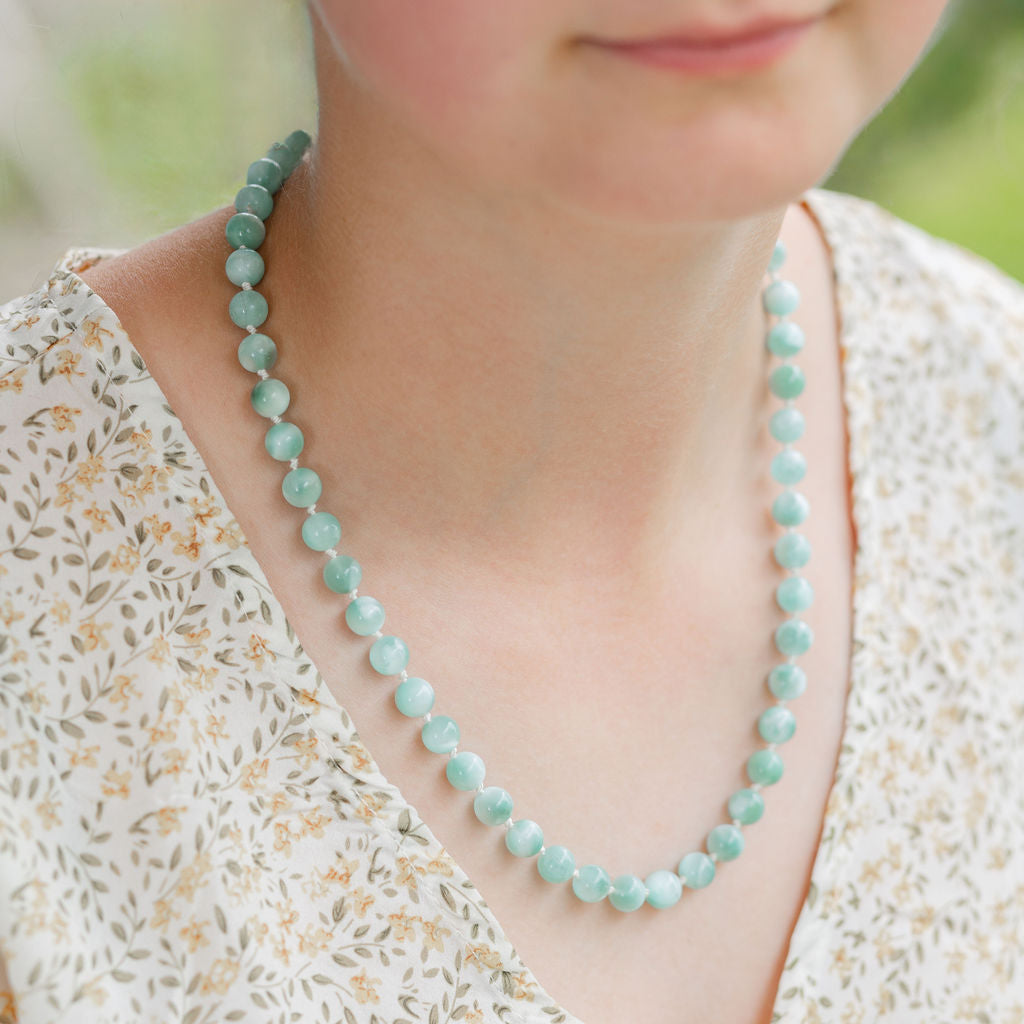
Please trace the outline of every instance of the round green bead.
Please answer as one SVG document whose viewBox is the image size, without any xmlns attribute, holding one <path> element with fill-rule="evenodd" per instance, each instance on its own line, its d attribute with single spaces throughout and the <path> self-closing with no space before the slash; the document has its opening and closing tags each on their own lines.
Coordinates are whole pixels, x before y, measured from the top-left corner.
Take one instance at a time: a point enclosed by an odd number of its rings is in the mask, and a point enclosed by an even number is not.
<svg viewBox="0 0 1024 1024">
<path fill-rule="evenodd" d="M 787 254 L 786 246 L 781 240 L 777 240 L 774 247 L 769 261 L 768 268 L 769 272 L 773 272 L 779 270 L 785 261 Z"/>
<path fill-rule="evenodd" d="M 341 534 L 341 525 L 339 521 L 333 514 L 323 511 L 318 511 L 307 516 L 301 527 L 301 533 L 303 541 L 309 548 L 315 551 L 322 552 L 334 547 L 340 542 Z"/>
<path fill-rule="evenodd" d="M 329 589 L 336 593 L 346 594 L 357 588 L 362 578 L 361 567 L 356 560 L 346 555 L 338 555 L 331 558 L 324 566 L 323 575 L 324 580 Z"/>
<path fill-rule="evenodd" d="M 287 409 L 290 403 L 290 393 L 288 387 L 280 380 L 273 378 L 266 378 L 258 381 L 251 390 L 251 404 L 254 410 L 260 415 L 267 418 L 282 415 Z"/>
<path fill-rule="evenodd" d="M 776 324 L 770 329 L 766 338 L 766 345 L 772 353 L 781 358 L 788 358 L 797 354 L 803 349 L 805 342 L 805 336 L 801 327 L 797 324 L 790 321 L 784 321 Z"/>
<path fill-rule="evenodd" d="M 378 631 L 385 621 L 385 612 L 382 605 L 373 597 L 361 595 L 350 602 L 345 611 L 345 617 L 348 627 L 357 635 L 368 636 Z"/>
<path fill-rule="evenodd" d="M 775 750 L 761 749 L 753 753 L 748 759 L 746 765 L 748 776 L 752 782 L 764 785 L 770 785 L 775 783 L 783 776 L 783 764 L 781 756 Z"/>
<path fill-rule="evenodd" d="M 421 717 L 431 711 L 434 704 L 435 696 L 433 688 L 425 679 L 410 676 L 397 686 L 394 696 L 394 701 L 397 709 L 404 715 L 411 718 Z"/>
<path fill-rule="evenodd" d="M 283 144 L 300 160 L 306 148 L 310 145 L 312 140 L 309 133 L 302 129 L 298 129 L 291 132 L 285 139 Z"/>
<path fill-rule="evenodd" d="M 545 880 L 554 884 L 563 883 L 572 878 L 575 870 L 575 857 L 567 847 L 558 845 L 547 847 L 541 851 L 537 861 L 538 872 Z"/>
<path fill-rule="evenodd" d="M 269 426 L 265 436 L 265 447 L 267 451 L 275 460 L 285 462 L 298 457 L 304 446 L 304 437 L 300 429 L 294 424 L 286 421 L 282 421 Z"/>
<path fill-rule="evenodd" d="M 643 880 L 634 874 L 625 874 L 616 877 L 613 881 L 608 900 L 615 909 L 625 912 L 637 911 L 646 902 L 647 892 Z"/>
<path fill-rule="evenodd" d="M 745 842 L 741 829 L 730 823 L 718 825 L 711 829 L 707 837 L 707 847 L 709 854 L 713 854 L 720 861 L 728 861 L 736 859 L 744 849 Z"/>
<path fill-rule="evenodd" d="M 780 316 L 788 315 L 798 308 L 800 300 L 800 292 L 796 285 L 791 281 L 783 279 L 772 282 L 763 290 L 763 307 L 768 313 Z"/>
<path fill-rule="evenodd" d="M 239 344 L 237 353 L 239 361 L 243 368 L 251 372 L 271 369 L 276 362 L 277 354 L 276 344 L 268 335 L 260 333 L 255 333 L 245 337 Z"/>
<path fill-rule="evenodd" d="M 789 490 L 784 490 L 774 500 L 772 506 L 772 516 L 780 526 L 796 526 L 802 524 L 808 516 L 810 508 L 808 499 L 800 492 Z"/>
<path fill-rule="evenodd" d="M 254 214 L 246 212 L 234 214 L 228 221 L 225 228 L 225 233 L 228 241 L 235 249 L 243 247 L 251 249 L 257 249 L 265 239 L 266 231 L 263 221 Z"/>
<path fill-rule="evenodd" d="M 445 771 L 448 781 L 455 788 L 462 791 L 469 791 L 477 789 L 484 779 L 486 770 L 484 762 L 477 754 L 467 751 L 460 751 L 448 760 Z"/>
<path fill-rule="evenodd" d="M 774 455 L 770 465 L 771 476 L 777 482 L 786 486 L 798 483 L 805 477 L 807 467 L 806 458 L 798 450 L 786 449 Z"/>
<path fill-rule="evenodd" d="M 284 143 L 276 142 L 267 151 L 267 157 L 279 164 L 286 179 L 298 164 L 300 157 L 296 154 L 287 146 Z"/>
<path fill-rule="evenodd" d="M 694 851 L 685 855 L 679 862 L 678 873 L 687 887 L 694 889 L 701 889 L 709 885 L 714 878 L 716 872 L 715 863 L 704 851 Z"/>
<path fill-rule="evenodd" d="M 250 212 L 265 221 L 273 210 L 273 199 L 268 189 L 258 184 L 247 184 L 240 189 L 236 195 L 235 202 L 235 207 L 238 212 Z"/>
<path fill-rule="evenodd" d="M 781 567 L 788 569 L 795 569 L 802 568 L 809 560 L 811 553 L 811 544 L 805 535 L 795 532 L 787 532 L 774 544 L 774 555 L 777 562 Z"/>
<path fill-rule="evenodd" d="M 506 833 L 505 842 L 507 849 L 514 855 L 518 857 L 532 857 L 539 853 L 543 845 L 543 832 L 537 823 L 529 819 L 522 819 L 513 823 Z"/>
<path fill-rule="evenodd" d="M 240 287 L 245 283 L 252 285 L 257 285 L 265 274 L 265 266 L 263 258 L 256 250 L 246 249 L 235 249 L 228 257 L 225 264 L 226 275 L 233 284 Z"/>
<path fill-rule="evenodd" d="M 284 478 L 282 484 L 282 492 L 286 501 L 293 506 L 302 508 L 311 506 L 320 498 L 322 491 L 322 483 L 317 473 L 311 469 L 304 467 L 299 467 L 290 471 Z"/>
<path fill-rule="evenodd" d="M 768 681 L 769 688 L 774 696 L 781 700 L 790 700 L 798 698 L 805 692 L 807 680 L 806 674 L 802 668 L 794 664 L 784 663 L 774 667 L 769 674 Z"/>
<path fill-rule="evenodd" d="M 789 709 L 781 706 L 774 706 L 767 709 L 759 716 L 757 725 L 759 734 L 765 742 L 777 744 L 787 742 L 795 734 L 796 722 L 795 717 Z"/>
<path fill-rule="evenodd" d="M 588 903 L 596 903 L 608 896 L 612 888 L 612 882 L 606 870 L 598 865 L 591 864 L 580 867 L 572 882 L 572 888 L 575 895 L 582 901 Z"/>
<path fill-rule="evenodd" d="M 266 299 L 259 292 L 252 290 L 241 290 L 234 295 L 229 304 L 229 316 L 236 325 L 243 328 L 261 326 L 267 318 L 269 310 Z"/>
<path fill-rule="evenodd" d="M 647 903 L 657 909 L 667 909 L 679 901 L 682 893 L 682 882 L 676 873 L 663 869 L 659 869 L 648 875 L 645 880 L 645 885 L 648 891 Z"/>
<path fill-rule="evenodd" d="M 783 443 L 790 443 L 798 440 L 803 436 L 805 429 L 805 419 L 800 410 L 794 407 L 787 407 L 778 410 L 771 416 L 769 424 L 771 436 L 776 440 Z"/>
<path fill-rule="evenodd" d="M 409 659 L 409 649 L 403 640 L 396 636 L 386 635 L 377 639 L 371 646 L 369 654 L 370 662 L 375 671 L 382 675 L 394 675 L 400 673 L 407 666 Z"/>
<path fill-rule="evenodd" d="M 777 649 L 783 654 L 789 656 L 804 654 L 811 646 L 813 642 L 813 630 L 805 621 L 798 619 L 789 619 L 784 622 L 776 629 L 774 637 Z"/>
<path fill-rule="evenodd" d="M 427 749 L 435 753 L 448 753 L 457 746 L 460 736 L 460 730 L 455 720 L 447 716 L 441 715 L 433 717 L 423 725 L 421 732 L 421 738 L 424 745 Z"/>
<path fill-rule="evenodd" d="M 248 184 L 260 184 L 272 194 L 276 193 L 280 188 L 284 180 L 284 176 L 279 164 L 266 156 L 255 161 L 249 165 L 246 179 Z"/>
<path fill-rule="evenodd" d="M 514 803 L 511 795 L 501 787 L 491 786 L 480 791 L 474 799 L 473 809 L 476 816 L 484 825 L 495 826 L 501 825 L 511 817 Z"/>
<path fill-rule="evenodd" d="M 801 576 L 792 576 L 781 582 L 776 589 L 776 596 L 777 602 L 781 609 L 790 613 L 800 612 L 810 607 L 813 601 L 813 588 L 808 580 Z"/>
<path fill-rule="evenodd" d="M 770 376 L 770 390 L 776 396 L 782 399 L 795 399 L 802 393 L 805 387 L 805 374 L 800 367 L 789 364 L 785 364 L 774 369 Z"/>
<path fill-rule="evenodd" d="M 743 788 L 733 792 L 728 801 L 728 812 L 730 817 L 737 820 L 744 825 L 754 824 L 761 819 L 764 811 L 764 801 L 759 792 L 748 788 Z"/>
</svg>

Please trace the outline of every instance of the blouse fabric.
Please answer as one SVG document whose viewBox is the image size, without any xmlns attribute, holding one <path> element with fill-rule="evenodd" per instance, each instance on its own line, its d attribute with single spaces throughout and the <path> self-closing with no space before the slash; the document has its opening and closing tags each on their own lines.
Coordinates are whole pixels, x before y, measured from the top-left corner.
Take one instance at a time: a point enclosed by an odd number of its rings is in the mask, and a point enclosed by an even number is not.
<svg viewBox="0 0 1024 1024">
<path fill-rule="evenodd" d="M 111 309 L 76 274 L 116 250 L 69 250 L 40 289 L 0 306 L 0 962 L 0 1022 L 341 1021 L 351 1024 L 582 1024 L 548 995 L 462 869 L 379 766 L 302 648 L 201 456 Z M 771 1020 L 783 1024 L 965 1021 L 1024 1022 L 1024 518 L 1024 287 L 978 256 L 926 233 L 866 199 L 815 188 L 802 197 L 825 233 L 834 262 L 856 546 L 850 679 L 841 746 L 808 891 L 791 937 Z"/>
</svg>

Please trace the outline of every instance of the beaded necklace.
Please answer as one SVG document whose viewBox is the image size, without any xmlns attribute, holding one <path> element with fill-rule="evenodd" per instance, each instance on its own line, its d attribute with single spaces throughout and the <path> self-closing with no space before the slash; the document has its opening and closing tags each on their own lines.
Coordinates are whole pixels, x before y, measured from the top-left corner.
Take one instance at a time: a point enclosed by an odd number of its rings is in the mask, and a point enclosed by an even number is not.
<svg viewBox="0 0 1024 1024">
<path fill-rule="evenodd" d="M 352 556 L 338 552 L 342 525 L 332 513 L 316 509 L 322 490 L 319 474 L 297 462 L 305 441 L 299 427 L 281 418 L 291 404 L 289 387 L 268 373 L 277 360 L 277 345 L 267 334 L 257 332 L 269 315 L 267 300 L 253 288 L 262 280 L 266 265 L 257 250 L 266 236 L 265 222 L 273 210 L 273 197 L 303 157 L 312 140 L 306 131 L 296 130 L 248 167 L 247 184 L 237 192 L 234 215 L 227 221 L 226 236 L 233 249 L 226 261 L 226 276 L 240 289 L 229 302 L 229 314 L 233 323 L 247 332 L 237 348 L 240 365 L 260 378 L 250 391 L 253 410 L 273 422 L 265 434 L 265 448 L 271 457 L 290 466 L 281 483 L 284 500 L 305 512 L 300 534 L 307 548 L 327 555 L 322 575 L 327 589 L 347 599 L 345 622 L 355 636 L 373 638 L 368 651 L 369 663 L 379 675 L 398 678 L 393 700 L 400 714 L 421 721 L 421 739 L 427 750 L 446 756 L 445 775 L 453 789 L 473 794 L 474 815 L 485 825 L 505 828 L 505 847 L 518 858 L 535 858 L 539 875 L 551 884 L 569 883 L 579 900 L 594 904 L 606 898 L 619 911 L 633 911 L 646 904 L 661 910 L 677 904 L 684 889 L 703 889 L 715 879 L 717 863 L 737 859 L 745 845 L 742 828 L 760 821 L 765 807 L 762 790 L 782 778 L 784 764 L 776 747 L 793 737 L 796 719 L 786 704 L 804 693 L 807 675 L 794 662 L 811 647 L 814 632 L 798 615 L 812 604 L 813 590 L 808 580 L 797 572 L 810 560 L 810 543 L 796 528 L 809 516 L 807 497 L 792 488 L 806 476 L 806 458 L 791 446 L 804 434 L 804 417 L 792 404 L 804 389 L 805 376 L 790 360 L 804 347 L 802 328 L 786 318 L 800 303 L 797 285 L 777 275 L 787 256 L 783 243 L 777 240 L 769 262 L 761 301 L 765 313 L 777 320 L 766 333 L 765 346 L 782 361 L 770 374 L 770 391 L 784 403 L 770 418 L 770 433 L 783 447 L 771 460 L 770 475 L 783 488 L 771 504 L 772 519 L 785 530 L 773 547 L 774 559 L 788 574 L 776 589 L 776 604 L 789 615 L 774 631 L 775 648 L 786 657 L 769 672 L 766 683 L 776 702 L 757 717 L 757 732 L 765 744 L 750 755 L 745 766 L 750 785 L 733 792 L 725 803 L 728 821 L 713 826 L 705 837 L 705 849 L 686 852 L 674 868 L 614 877 L 596 863 L 577 866 L 573 852 L 563 845 L 546 845 L 541 827 L 534 820 L 512 818 L 513 798 L 502 786 L 484 785 L 486 769 L 481 756 L 459 747 L 461 732 L 454 718 L 434 713 L 435 694 L 430 682 L 408 673 L 409 649 L 400 637 L 382 633 L 386 613 L 379 601 L 358 591 L 363 569 Z"/>
</svg>

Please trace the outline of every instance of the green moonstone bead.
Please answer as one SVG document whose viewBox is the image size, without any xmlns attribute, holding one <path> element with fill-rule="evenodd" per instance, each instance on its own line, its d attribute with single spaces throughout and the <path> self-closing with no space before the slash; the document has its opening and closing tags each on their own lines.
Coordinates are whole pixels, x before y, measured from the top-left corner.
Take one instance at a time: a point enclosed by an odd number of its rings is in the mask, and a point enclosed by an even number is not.
<svg viewBox="0 0 1024 1024">
<path fill-rule="evenodd" d="M 805 336 L 801 327 L 797 324 L 790 321 L 784 321 L 774 325 L 769 331 L 766 340 L 766 345 L 772 353 L 781 358 L 788 358 L 797 354 L 803 349 L 805 342 Z"/>
<path fill-rule="evenodd" d="M 612 883 L 607 871 L 598 865 L 590 864 L 579 868 L 578 874 L 573 878 L 572 887 L 574 894 L 582 901 L 588 903 L 596 903 L 608 896 L 612 888 Z"/>
<path fill-rule="evenodd" d="M 370 663 L 376 672 L 383 675 L 396 675 L 406 668 L 409 660 L 409 649 L 403 640 L 396 636 L 386 635 L 377 639 L 371 646 L 369 654 Z"/>
<path fill-rule="evenodd" d="M 789 709 L 781 706 L 774 706 L 767 709 L 759 716 L 757 725 L 759 734 L 765 742 L 777 744 L 787 742 L 794 734 L 796 726 L 795 716 Z"/>
<path fill-rule="evenodd" d="M 304 467 L 299 467 L 290 471 L 284 478 L 282 484 L 282 492 L 286 501 L 293 506 L 303 508 L 308 507 L 316 502 L 320 498 L 322 491 L 322 483 L 317 473 L 311 469 Z"/>
<path fill-rule="evenodd" d="M 609 894 L 609 901 L 615 909 L 625 912 L 637 911 L 646 902 L 647 892 L 643 880 L 636 875 L 625 874 L 616 877 L 613 881 L 611 890 Z"/>
<path fill-rule="evenodd" d="M 290 393 L 288 387 L 280 380 L 273 378 L 266 378 L 258 381 L 251 390 L 251 403 L 254 410 L 262 416 L 269 418 L 282 415 L 287 409 L 290 403 Z"/>
<path fill-rule="evenodd" d="M 783 279 L 772 282 L 763 291 L 763 307 L 769 313 L 780 316 L 789 315 L 799 306 L 800 292 L 796 285 L 791 281 Z"/>
<path fill-rule="evenodd" d="M 721 861 L 729 861 L 737 858 L 743 850 L 745 843 L 741 829 L 730 823 L 714 826 L 707 836 L 707 847 L 709 854 L 713 854 Z"/>
<path fill-rule="evenodd" d="M 781 582 L 777 588 L 776 593 L 777 602 L 782 610 L 791 613 L 800 612 L 810 607 L 813 601 L 813 588 L 805 577 L 793 576 Z"/>
<path fill-rule="evenodd" d="M 730 817 L 739 821 L 744 825 L 754 824 L 761 819 L 764 811 L 764 801 L 759 792 L 748 788 L 743 788 L 733 792 L 728 801 L 728 812 Z"/>
<path fill-rule="evenodd" d="M 648 891 L 647 903 L 657 909 L 666 909 L 678 902 L 682 894 L 682 882 L 676 873 L 663 869 L 659 869 L 648 875 L 645 880 L 645 885 Z"/>
<path fill-rule="evenodd" d="M 259 292 L 252 290 L 241 290 L 234 295 L 229 304 L 229 316 L 237 326 L 244 328 L 261 326 L 267 318 L 269 311 L 267 301 Z"/>
<path fill-rule="evenodd" d="M 243 368 L 251 372 L 271 369 L 276 362 L 277 354 L 276 343 L 268 336 L 261 333 L 255 333 L 245 337 L 239 344 L 237 353 L 239 361 Z"/>
<path fill-rule="evenodd" d="M 249 165 L 246 179 L 248 184 L 256 184 L 261 185 L 273 194 L 279 190 L 284 180 L 284 176 L 279 164 L 266 156 L 255 161 Z"/>
<path fill-rule="evenodd" d="M 475 815 L 483 824 L 493 826 L 501 825 L 510 818 L 513 808 L 513 800 L 510 794 L 501 787 L 491 786 L 480 791 L 474 799 L 473 806 Z"/>
<path fill-rule="evenodd" d="M 787 254 L 786 247 L 782 241 L 778 240 L 775 244 L 768 266 L 769 273 L 779 270 L 785 261 Z"/>
<path fill-rule="evenodd" d="M 805 692 L 807 680 L 806 674 L 802 668 L 794 664 L 784 663 L 774 667 L 769 674 L 768 681 L 769 688 L 774 696 L 781 700 L 790 700 L 798 698 Z"/>
<path fill-rule="evenodd" d="M 433 717 L 423 725 L 421 732 L 421 738 L 424 745 L 427 749 L 435 753 L 448 753 L 457 746 L 460 736 L 460 730 L 455 720 L 447 716 L 441 715 Z"/>
<path fill-rule="evenodd" d="M 318 511 L 307 516 L 301 527 L 301 535 L 304 543 L 312 550 L 322 552 L 334 547 L 340 542 L 341 534 L 341 525 L 339 521 L 333 514 L 323 511 Z"/>
<path fill-rule="evenodd" d="M 228 256 L 225 266 L 226 275 L 231 282 L 240 287 L 244 282 L 254 286 L 259 283 L 265 272 L 265 266 L 263 258 L 257 251 L 250 249 L 236 249 Z"/>
<path fill-rule="evenodd" d="M 506 832 L 505 843 L 508 850 L 517 857 L 532 857 L 539 853 L 543 845 L 543 832 L 537 823 L 529 819 L 522 819 L 515 822 Z"/>
<path fill-rule="evenodd" d="M 296 154 L 283 143 L 278 142 L 271 145 L 267 152 L 266 156 L 280 165 L 285 178 L 294 170 L 299 161 L 300 157 Z"/>
<path fill-rule="evenodd" d="M 302 129 L 298 129 L 291 132 L 285 139 L 283 144 L 300 160 L 305 150 L 311 143 L 311 137 L 309 133 Z"/>
<path fill-rule="evenodd" d="M 800 439 L 803 435 L 805 430 L 805 420 L 803 414 L 794 407 L 788 407 L 775 411 L 770 420 L 770 434 L 776 440 L 783 443 L 793 442 Z"/>
<path fill-rule="evenodd" d="M 225 233 L 228 241 L 235 249 L 243 247 L 251 249 L 257 249 L 265 239 L 266 230 L 262 220 L 252 213 L 244 212 L 234 214 L 228 221 L 225 228 Z"/>
<path fill-rule="evenodd" d="M 776 497 L 772 505 L 772 516 L 779 525 L 786 526 L 796 526 L 802 524 L 808 516 L 810 508 L 808 499 L 800 492 L 789 490 L 785 490 Z"/>
<path fill-rule="evenodd" d="M 538 872 L 546 881 L 556 884 L 565 882 L 572 878 L 575 870 L 575 857 L 567 847 L 557 845 L 548 847 L 541 851 L 537 861 Z"/>
<path fill-rule="evenodd" d="M 694 889 L 700 889 L 709 885 L 714 878 L 716 872 L 715 863 L 704 851 L 695 851 L 685 855 L 681 860 L 678 867 L 678 873 L 687 887 Z"/>
<path fill-rule="evenodd" d="M 775 751 L 767 749 L 760 749 L 749 757 L 746 765 L 748 776 L 752 782 L 764 785 L 770 785 L 775 783 L 783 776 L 783 764 L 781 756 Z"/>
<path fill-rule="evenodd" d="M 780 625 L 775 632 L 775 641 L 777 649 L 783 654 L 789 656 L 804 654 L 813 643 L 813 631 L 807 623 L 799 619 L 789 619 Z"/>
<path fill-rule="evenodd" d="M 304 446 L 304 437 L 300 429 L 295 424 L 285 421 L 281 421 L 270 426 L 265 435 L 265 447 L 267 451 L 275 460 L 285 462 L 298 457 Z"/>
<path fill-rule="evenodd" d="M 329 589 L 336 593 L 347 594 L 358 587 L 362 576 L 361 567 L 356 560 L 346 555 L 337 555 L 329 560 L 325 565 L 323 571 L 323 578 Z"/>
<path fill-rule="evenodd" d="M 811 544 L 805 535 L 795 532 L 787 532 L 774 544 L 774 555 L 777 562 L 781 567 L 789 569 L 799 569 L 808 563 L 811 553 Z"/>
<path fill-rule="evenodd" d="M 448 760 L 445 771 L 447 779 L 454 788 L 463 791 L 475 790 L 484 780 L 486 771 L 484 762 L 477 754 L 467 751 L 460 751 Z"/>
<path fill-rule="evenodd" d="M 793 485 L 800 482 L 805 476 L 807 467 L 806 458 L 798 450 L 786 449 L 773 456 L 770 469 L 772 478 L 777 482 L 785 486 Z"/>
<path fill-rule="evenodd" d="M 805 387 L 805 374 L 800 367 L 789 364 L 785 364 L 776 368 L 770 375 L 770 390 L 776 396 L 782 399 L 795 399 L 802 393 Z"/>
<path fill-rule="evenodd" d="M 238 212 L 250 212 L 265 221 L 273 210 L 273 199 L 269 190 L 258 184 L 247 184 L 240 189 L 236 195 L 235 202 L 235 207 Z"/>
<path fill-rule="evenodd" d="M 346 609 L 345 614 L 346 623 L 352 631 L 358 635 L 365 636 L 371 635 L 381 628 L 385 620 L 385 612 L 379 601 L 369 596 L 361 595 L 350 602 Z"/>
<path fill-rule="evenodd" d="M 403 715 L 412 718 L 421 717 L 431 711 L 434 704 L 435 696 L 433 688 L 425 679 L 410 676 L 397 687 L 394 696 L 394 701 L 397 708 Z"/>
</svg>

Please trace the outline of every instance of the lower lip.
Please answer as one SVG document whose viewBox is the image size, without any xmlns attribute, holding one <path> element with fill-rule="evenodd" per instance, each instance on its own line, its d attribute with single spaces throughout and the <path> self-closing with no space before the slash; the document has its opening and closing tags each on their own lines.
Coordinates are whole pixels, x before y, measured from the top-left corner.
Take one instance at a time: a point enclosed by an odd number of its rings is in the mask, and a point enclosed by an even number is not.
<svg viewBox="0 0 1024 1024">
<path fill-rule="evenodd" d="M 639 44 L 600 44 L 606 49 L 646 64 L 686 72 L 701 74 L 757 69 L 773 63 L 793 48 L 815 22 L 815 19 L 732 42 L 714 43 L 706 42 L 696 43 L 674 42 Z"/>
</svg>

